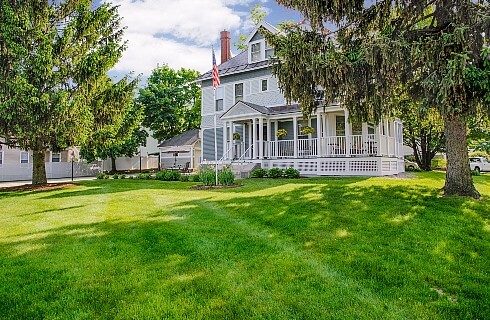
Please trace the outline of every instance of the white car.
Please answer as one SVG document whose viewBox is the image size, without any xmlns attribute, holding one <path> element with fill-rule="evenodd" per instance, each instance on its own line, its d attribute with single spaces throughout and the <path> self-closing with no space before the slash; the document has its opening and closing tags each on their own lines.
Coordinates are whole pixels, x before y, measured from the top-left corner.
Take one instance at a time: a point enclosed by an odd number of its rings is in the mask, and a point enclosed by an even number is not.
<svg viewBox="0 0 490 320">
<path fill-rule="evenodd" d="M 471 157 L 469 158 L 470 162 L 470 168 L 472 171 L 483 172 L 490 172 L 490 163 L 486 158 L 482 157 Z"/>
</svg>

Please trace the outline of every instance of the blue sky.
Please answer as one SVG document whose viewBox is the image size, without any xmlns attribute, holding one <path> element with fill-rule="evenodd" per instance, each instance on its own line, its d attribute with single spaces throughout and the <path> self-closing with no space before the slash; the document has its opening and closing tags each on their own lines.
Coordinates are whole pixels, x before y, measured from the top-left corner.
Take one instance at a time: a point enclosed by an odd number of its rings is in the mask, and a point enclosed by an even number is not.
<svg viewBox="0 0 490 320">
<path fill-rule="evenodd" d="M 275 0 L 96 0 L 102 2 L 108 2 L 119 6 L 119 12 L 123 19 L 123 25 L 127 27 L 125 38 L 128 42 L 128 47 L 121 60 L 111 73 L 115 77 L 132 72 L 143 75 L 143 81 L 157 65 L 165 63 L 174 68 L 192 68 L 202 72 L 209 70 L 211 61 L 211 46 L 219 47 L 219 32 L 225 29 L 230 31 L 233 37 L 232 43 L 236 42 L 237 36 L 242 33 L 248 34 L 251 30 L 251 23 L 249 19 L 249 13 L 251 8 L 258 3 L 265 7 L 268 12 L 267 21 L 275 25 L 283 20 L 293 20 L 300 21 L 301 17 L 298 13 L 278 5 Z M 238 53 L 233 47 L 233 54 Z"/>
</svg>

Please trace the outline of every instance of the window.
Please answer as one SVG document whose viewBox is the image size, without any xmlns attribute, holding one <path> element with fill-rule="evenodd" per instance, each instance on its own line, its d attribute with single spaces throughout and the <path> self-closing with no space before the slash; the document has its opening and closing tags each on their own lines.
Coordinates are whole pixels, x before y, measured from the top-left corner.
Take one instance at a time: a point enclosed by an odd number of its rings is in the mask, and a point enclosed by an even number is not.
<svg viewBox="0 0 490 320">
<path fill-rule="evenodd" d="M 251 62 L 257 62 L 261 60 L 261 43 L 259 42 L 260 43 L 255 43 L 251 45 Z"/>
<path fill-rule="evenodd" d="M 61 154 L 59 153 L 52 153 L 51 160 L 51 162 L 61 162 Z"/>
<path fill-rule="evenodd" d="M 243 83 L 238 83 L 236 84 L 235 85 L 235 103 L 243 100 Z"/>
<path fill-rule="evenodd" d="M 29 162 L 29 153 L 25 151 L 22 151 L 20 155 L 20 163 L 23 164 L 28 164 Z"/>
<path fill-rule="evenodd" d="M 370 124 L 368 124 L 368 134 L 375 134 L 375 129 L 374 125 Z"/>
<path fill-rule="evenodd" d="M 0 167 L 3 163 L 3 151 L 0 150 Z"/>
<path fill-rule="evenodd" d="M 336 136 L 345 136 L 345 116 L 336 116 Z"/>
<path fill-rule="evenodd" d="M 223 87 L 218 87 L 217 89 L 216 87 L 215 99 L 216 97 L 215 104 L 215 111 L 221 111 L 223 110 L 224 100 L 224 92 Z"/>
<path fill-rule="evenodd" d="M 268 90 L 268 81 L 267 79 L 263 79 L 262 81 L 261 79 L 261 91 L 263 92 Z"/>
<path fill-rule="evenodd" d="M 274 48 L 270 46 L 269 45 L 266 41 L 265 52 L 265 58 L 268 59 L 272 58 L 274 55 Z"/>
</svg>

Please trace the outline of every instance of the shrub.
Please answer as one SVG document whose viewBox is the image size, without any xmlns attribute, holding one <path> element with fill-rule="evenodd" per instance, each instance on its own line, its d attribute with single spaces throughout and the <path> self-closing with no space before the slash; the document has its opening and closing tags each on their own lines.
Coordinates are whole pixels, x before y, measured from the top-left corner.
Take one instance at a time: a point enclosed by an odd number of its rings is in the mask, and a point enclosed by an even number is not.
<svg viewBox="0 0 490 320">
<path fill-rule="evenodd" d="M 218 182 L 222 185 L 228 186 L 234 184 L 235 178 L 234 174 L 231 170 L 230 168 L 223 168 L 218 174 Z"/>
<path fill-rule="evenodd" d="M 152 178 L 151 174 L 147 173 L 139 173 L 136 177 L 137 179 L 144 180 L 148 180 L 152 179 Z"/>
<path fill-rule="evenodd" d="M 120 178 L 120 175 L 118 174 L 114 174 L 112 178 L 116 180 Z"/>
<path fill-rule="evenodd" d="M 104 173 L 101 172 L 96 175 L 96 179 L 107 179 L 106 176 L 108 176 Z"/>
<path fill-rule="evenodd" d="M 431 163 L 431 167 L 434 169 L 436 169 L 445 170 L 447 165 L 447 161 L 443 158 L 439 157 L 438 158 L 434 158 Z"/>
<path fill-rule="evenodd" d="M 267 170 L 259 167 L 253 170 L 250 175 L 253 178 L 263 178 L 267 176 Z"/>
<path fill-rule="evenodd" d="M 120 179 L 125 179 L 128 177 L 124 174 L 123 173 L 120 177 Z"/>
<path fill-rule="evenodd" d="M 300 176 L 300 172 L 297 170 L 291 167 L 284 170 L 284 177 L 292 179 L 295 178 L 299 178 Z"/>
<path fill-rule="evenodd" d="M 199 174 L 194 174 L 189 176 L 189 180 L 192 182 L 200 182 L 200 178 Z"/>
<path fill-rule="evenodd" d="M 483 157 L 489 159 L 490 157 L 490 155 L 487 153 L 483 151 L 472 151 L 474 152 L 470 152 L 469 155 L 471 157 Z"/>
<path fill-rule="evenodd" d="M 471 173 L 472 176 L 480 176 L 480 174 L 481 176 L 480 171 L 476 170 L 472 170 Z"/>
<path fill-rule="evenodd" d="M 187 175 L 181 175 L 179 180 L 182 182 L 188 182 L 189 180 L 189 176 Z"/>
<path fill-rule="evenodd" d="M 209 168 L 203 168 L 205 169 L 201 170 L 199 177 L 200 180 L 204 185 L 209 186 L 216 185 L 215 176 L 215 171 Z"/>
<path fill-rule="evenodd" d="M 272 168 L 268 170 L 267 177 L 272 178 L 281 178 L 283 175 L 284 171 L 282 169 L 278 168 Z"/>
<path fill-rule="evenodd" d="M 166 181 L 178 181 L 180 180 L 181 174 L 179 171 L 173 170 L 164 170 L 158 172 L 155 177 L 157 180 Z"/>
<path fill-rule="evenodd" d="M 133 180 L 134 178 L 135 180 L 135 176 L 131 176 L 133 175 L 129 176 L 129 179 Z"/>
</svg>

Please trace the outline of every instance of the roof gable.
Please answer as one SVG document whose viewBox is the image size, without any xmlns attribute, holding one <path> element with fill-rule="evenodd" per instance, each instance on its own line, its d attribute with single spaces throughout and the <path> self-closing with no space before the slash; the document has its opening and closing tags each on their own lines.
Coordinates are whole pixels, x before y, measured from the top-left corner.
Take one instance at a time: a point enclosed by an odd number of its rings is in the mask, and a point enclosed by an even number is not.
<svg viewBox="0 0 490 320">
<path fill-rule="evenodd" d="M 263 35 L 260 34 L 260 29 L 263 28 L 273 33 L 277 33 L 278 31 L 279 30 L 270 24 L 264 21 L 265 22 L 263 22 L 257 26 L 255 28 L 250 34 L 247 38 L 245 42 L 248 44 L 249 43 L 253 40 L 257 33 L 258 35 L 259 33 L 260 39 L 258 38 L 255 39 L 258 40 L 263 39 Z"/>
<path fill-rule="evenodd" d="M 199 139 L 199 129 L 193 129 L 182 133 L 162 142 L 158 147 L 159 147 L 182 146 L 195 144 L 194 143 Z"/>
<path fill-rule="evenodd" d="M 227 119 L 245 115 L 258 115 L 267 114 L 269 110 L 265 107 L 242 101 L 239 101 L 236 103 L 221 116 L 220 119 L 225 120 Z"/>
</svg>

